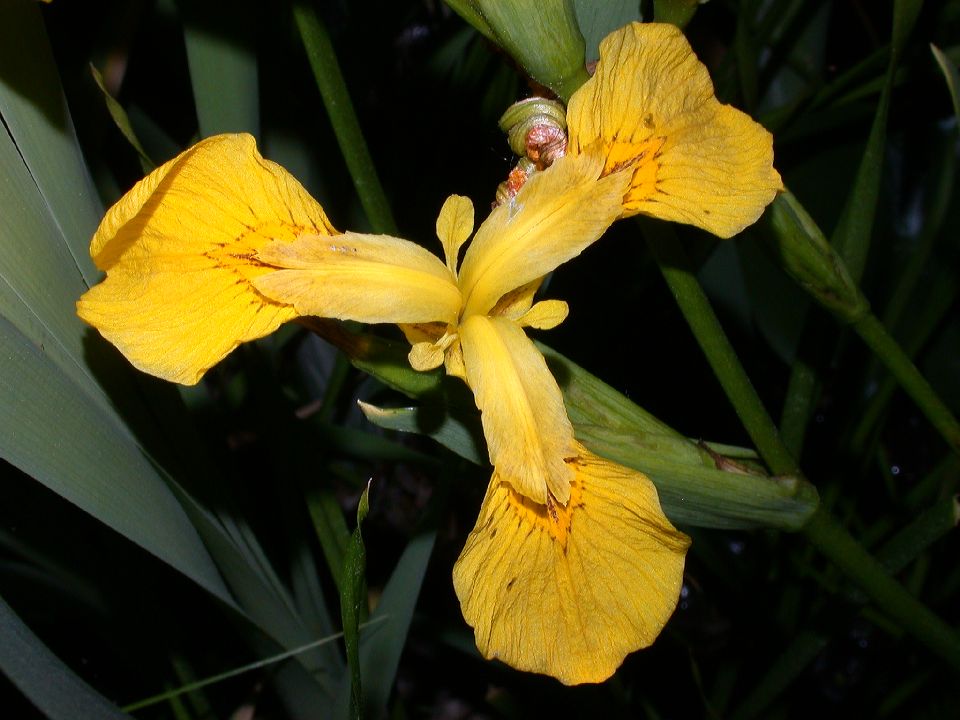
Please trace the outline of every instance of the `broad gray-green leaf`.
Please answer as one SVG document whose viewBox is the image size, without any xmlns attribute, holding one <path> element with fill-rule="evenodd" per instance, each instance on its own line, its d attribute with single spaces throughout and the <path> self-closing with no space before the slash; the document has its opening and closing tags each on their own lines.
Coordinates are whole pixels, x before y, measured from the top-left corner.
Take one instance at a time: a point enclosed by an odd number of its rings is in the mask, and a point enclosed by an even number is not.
<svg viewBox="0 0 960 720">
<path fill-rule="evenodd" d="M 98 224 L 101 207 L 77 141 L 37 4 L 26 0 L 15 0 L 0 3 L 0 116 L 14 138 L 56 226 L 61 230 L 66 241 L 65 251 L 72 257 L 73 271 L 92 284 L 98 275 L 87 252 L 89 239 Z M 9 216 L 4 212 L 4 224 Z"/>
<path fill-rule="evenodd" d="M 599 59 L 599 43 L 611 32 L 630 23 L 641 19 L 640 4 L 639 0 L 574 0 L 574 7 L 579 27 L 584 39 L 586 49 L 585 53 L 586 63 Z"/>
<path fill-rule="evenodd" d="M 49 648 L 29 629 L 4 600 L 0 596 L 0 669 L 12 682 L 45 716 L 54 720 L 118 720 L 129 717 L 112 703 L 87 684 L 51 652 Z"/>
<path fill-rule="evenodd" d="M 228 14 L 215 5 L 200 3 L 179 3 L 184 17 L 184 34 L 191 81 L 201 135 L 205 137 L 225 132 L 248 132 L 256 137 L 260 135 L 258 70 L 255 49 L 253 20 L 256 14 L 248 1 L 233 3 Z"/>
<path fill-rule="evenodd" d="M 8 318 L 0 317 L 0 430 L 0 456 L 123 535 L 181 571 L 227 604 L 232 604 L 231 596 L 189 519 L 157 471 L 113 413 L 82 390 L 40 347 L 18 330 Z"/>
</svg>

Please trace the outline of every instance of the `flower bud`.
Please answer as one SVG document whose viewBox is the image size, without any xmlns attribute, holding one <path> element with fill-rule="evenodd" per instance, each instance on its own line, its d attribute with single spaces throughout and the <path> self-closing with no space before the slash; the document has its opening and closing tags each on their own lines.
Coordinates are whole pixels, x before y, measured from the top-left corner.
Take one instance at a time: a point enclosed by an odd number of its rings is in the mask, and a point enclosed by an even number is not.
<svg viewBox="0 0 960 720">
<path fill-rule="evenodd" d="M 566 111 L 561 103 L 541 97 L 534 96 L 512 104 L 499 119 L 499 127 L 508 135 L 508 142 L 512 151 L 521 158 L 526 157 L 540 169 L 548 167 L 552 162 L 565 154 L 567 142 L 566 127 Z"/>
<path fill-rule="evenodd" d="M 826 239 L 819 228 L 802 206 L 790 192 L 785 190 L 779 194 L 763 217 L 763 222 L 769 233 L 782 266 L 797 282 L 821 304 L 846 322 L 853 322 L 864 316 L 869 310 L 869 304 L 852 279 L 842 258 Z"/>
</svg>

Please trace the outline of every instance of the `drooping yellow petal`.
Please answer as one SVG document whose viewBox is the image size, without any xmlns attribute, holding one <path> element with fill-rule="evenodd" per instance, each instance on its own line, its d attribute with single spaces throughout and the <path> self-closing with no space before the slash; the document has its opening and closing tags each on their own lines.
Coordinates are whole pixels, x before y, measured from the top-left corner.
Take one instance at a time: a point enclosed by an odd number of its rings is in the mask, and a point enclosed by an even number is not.
<svg viewBox="0 0 960 720">
<path fill-rule="evenodd" d="M 293 306 L 298 314 L 353 320 L 368 323 L 401 323 L 454 322 L 459 312 L 461 297 L 452 273 L 435 255 L 412 242 L 384 235 L 368 235 L 348 232 L 336 236 L 302 235 L 293 242 L 273 242 L 262 247 L 257 254 L 258 260 L 280 270 L 258 277 L 254 286 L 266 297 Z"/>
<path fill-rule="evenodd" d="M 459 328 L 466 378 L 479 408 L 490 459 L 500 478 L 526 497 L 542 504 L 546 503 L 549 495 L 561 503 L 567 502 L 572 471 L 564 461 L 575 454 L 573 431 L 564 406 L 561 392 L 542 355 L 517 324 L 508 319 L 471 316 Z"/>
<path fill-rule="evenodd" d="M 450 195 L 442 207 L 436 223 L 436 233 L 442 244 L 447 266 L 456 276 L 458 258 L 460 249 L 473 231 L 474 223 L 474 207 L 471 201 L 466 197 L 457 195 Z"/>
<path fill-rule="evenodd" d="M 624 215 L 643 214 L 698 226 L 721 237 L 730 237 L 755 221 L 783 184 L 773 167 L 772 135 L 741 111 L 717 101 L 707 69 L 699 62 L 681 31 L 670 24 L 633 23 L 609 35 L 601 44 L 597 73 L 574 94 L 568 106 L 569 154 L 593 151 L 599 141 L 606 156 L 604 174 L 625 172 L 631 175 L 631 187 L 624 199 Z"/>
<path fill-rule="evenodd" d="M 460 271 L 460 283 L 465 301 L 465 315 L 486 314 L 504 294 L 543 276 L 577 255 L 599 238 L 620 213 L 629 178 L 617 174 L 598 180 L 603 164 L 602 157 L 583 154 L 576 157 L 566 157 L 556 161 L 549 169 L 534 174 L 513 199 L 496 208 L 478 230 L 465 255 Z"/>
<path fill-rule="evenodd" d="M 78 302 L 78 315 L 96 328 L 138 368 L 168 380 L 191 385 L 242 342 L 262 337 L 297 315 L 293 308 L 267 299 L 252 286 L 255 278 L 272 270 L 256 259 L 255 254 L 267 242 L 290 242 L 303 233 L 330 235 L 335 233 L 323 210 L 283 167 L 262 158 L 249 135 L 219 135 L 200 142 L 144 178 L 107 212 L 91 243 L 91 254 L 98 267 L 108 272 L 105 280 L 88 291 Z"/>
<path fill-rule="evenodd" d="M 685 553 L 690 539 L 674 529 L 661 510 L 655 488 L 646 476 L 597 457 L 582 448 L 571 464 L 575 471 L 568 506 L 536 504 L 520 495 L 494 472 L 478 520 L 453 571 L 454 586 L 466 621 L 474 628 L 477 646 L 486 658 L 497 658 L 518 669 L 551 675 L 567 685 L 602 681 L 611 676 L 629 652 L 651 645 L 675 609 L 681 587 Z"/>
</svg>

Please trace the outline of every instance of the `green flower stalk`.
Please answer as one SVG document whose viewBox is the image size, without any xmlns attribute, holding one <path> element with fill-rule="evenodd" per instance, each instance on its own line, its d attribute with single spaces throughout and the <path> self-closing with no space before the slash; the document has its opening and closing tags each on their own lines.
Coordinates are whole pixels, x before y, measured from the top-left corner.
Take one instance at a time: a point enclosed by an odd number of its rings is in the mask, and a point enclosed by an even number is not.
<svg viewBox="0 0 960 720">
<path fill-rule="evenodd" d="M 842 321 L 848 323 L 886 366 L 954 451 L 960 453 L 960 424 L 905 353 L 870 310 L 868 302 L 854 282 L 841 256 L 828 242 L 819 228 L 792 194 L 785 190 L 771 205 L 764 218 L 770 239 L 783 267 L 803 287 L 821 304 Z"/>
</svg>

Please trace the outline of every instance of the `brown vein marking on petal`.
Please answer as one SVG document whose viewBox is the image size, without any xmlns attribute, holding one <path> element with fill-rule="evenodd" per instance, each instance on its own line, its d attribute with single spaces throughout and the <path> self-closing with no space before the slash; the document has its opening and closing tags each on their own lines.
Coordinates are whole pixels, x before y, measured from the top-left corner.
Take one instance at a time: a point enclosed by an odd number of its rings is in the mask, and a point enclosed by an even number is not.
<svg viewBox="0 0 960 720">
<path fill-rule="evenodd" d="M 304 233 L 315 232 L 316 228 L 286 225 L 275 226 L 271 222 L 256 226 L 247 225 L 245 231 L 231 242 L 216 243 L 215 249 L 204 251 L 203 255 L 221 269 L 229 271 L 237 276 L 237 284 L 251 285 L 253 280 L 260 275 L 276 270 L 276 267 L 264 262 L 257 257 L 258 250 L 264 243 L 277 238 L 292 239 Z"/>
<path fill-rule="evenodd" d="M 606 162 L 601 177 L 615 173 L 635 165 L 633 186 L 637 185 L 637 175 L 642 173 L 647 176 L 646 170 L 652 169 L 651 175 L 655 176 L 655 171 L 660 167 L 657 162 L 662 155 L 662 150 L 667 138 L 663 136 L 654 136 L 639 142 L 615 142 L 609 146 Z"/>
<path fill-rule="evenodd" d="M 537 503 L 509 487 L 508 510 L 516 516 L 518 527 L 527 526 L 531 532 L 547 532 L 561 547 L 565 554 L 568 540 L 572 533 L 574 513 L 583 506 L 582 489 L 579 479 L 572 479 L 570 485 L 570 498 L 565 506 L 548 494 L 548 500 L 546 504 Z"/>
</svg>

